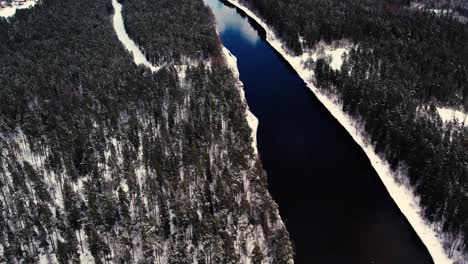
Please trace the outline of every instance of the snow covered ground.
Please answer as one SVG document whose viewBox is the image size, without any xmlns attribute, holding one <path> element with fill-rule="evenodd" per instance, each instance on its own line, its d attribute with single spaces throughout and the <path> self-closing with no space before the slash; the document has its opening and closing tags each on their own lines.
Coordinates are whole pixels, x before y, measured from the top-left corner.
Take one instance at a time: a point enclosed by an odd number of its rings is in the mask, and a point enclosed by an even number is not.
<svg viewBox="0 0 468 264">
<path fill-rule="evenodd" d="M 437 110 L 441 118 L 444 122 L 450 122 L 455 120 L 458 122 L 462 123 L 466 126 L 468 126 L 468 114 L 458 110 L 450 108 L 441 107 L 437 107 Z"/>
<path fill-rule="evenodd" d="M 136 44 L 128 35 L 125 29 L 124 24 L 122 13 L 122 5 L 116 0 L 112 0 L 112 4 L 114 9 L 113 24 L 115 30 L 118 38 L 125 47 L 133 56 L 135 64 L 139 65 L 143 65 L 149 68 L 152 72 L 156 72 L 162 67 L 153 65 L 152 63 L 148 61 L 146 57 Z"/>
<path fill-rule="evenodd" d="M 13 1 L 12 6 L 4 8 L 0 8 L 0 17 L 8 18 L 14 16 L 16 12 L 17 9 L 27 9 L 32 7 L 37 4 L 38 0 L 28 0 L 25 2 L 20 4 L 19 2 L 14 2 Z"/>
<path fill-rule="evenodd" d="M 335 49 L 328 49 L 325 51 L 326 55 L 327 55 L 331 56 L 332 60 L 330 64 L 331 67 L 335 70 L 340 70 L 343 63 L 344 58 L 346 53 L 350 51 L 349 50 L 345 48 L 337 48 Z"/>
<path fill-rule="evenodd" d="M 342 41 L 340 42 L 335 42 L 334 44 L 330 45 L 323 42 L 319 42 L 313 50 L 307 50 L 304 46 L 303 49 L 304 51 L 302 55 L 302 60 L 301 64 L 303 65 L 307 60 L 309 58 L 313 59 L 314 62 L 321 58 L 328 62 L 332 69 L 336 70 L 340 70 L 345 58 L 347 54 L 351 50 L 352 44 L 347 41 Z M 314 74 L 311 70 L 310 75 Z"/>
<path fill-rule="evenodd" d="M 267 33 L 267 40 L 289 63 L 306 83 L 309 88 L 326 107 L 330 112 L 345 128 L 365 152 L 391 196 L 410 223 L 427 248 L 435 264 L 444 264 L 454 263 L 456 260 L 463 261 L 456 253 L 452 260 L 447 254 L 443 245 L 443 235 L 438 227 L 428 224 L 423 217 L 418 198 L 414 194 L 408 184 L 400 183 L 399 178 L 390 168 L 387 162 L 375 153 L 373 146 L 368 143 L 365 135 L 362 131 L 361 126 L 345 113 L 342 110 L 341 104 L 337 99 L 322 93 L 313 83 L 313 70 L 305 66 L 306 59 L 315 56 L 313 51 L 306 52 L 301 56 L 293 56 L 281 42 L 272 29 L 261 19 L 247 7 L 242 4 L 237 0 L 227 0 L 232 4 L 242 10 L 264 28 Z M 331 66 L 336 69 L 340 68 L 343 61 L 343 55 L 345 51 L 339 48 L 324 53 L 332 56 Z"/>
</svg>

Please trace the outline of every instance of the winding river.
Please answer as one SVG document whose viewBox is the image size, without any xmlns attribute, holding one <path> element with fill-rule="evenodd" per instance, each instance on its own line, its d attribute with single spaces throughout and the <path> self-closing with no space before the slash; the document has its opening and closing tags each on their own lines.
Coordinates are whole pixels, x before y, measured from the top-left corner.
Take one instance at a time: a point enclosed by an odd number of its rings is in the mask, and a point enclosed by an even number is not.
<svg viewBox="0 0 468 264">
<path fill-rule="evenodd" d="M 226 5 L 216 0 L 203 0 L 212 8 L 217 20 L 217 28 L 223 43 L 237 58 L 240 75 L 250 109 L 259 121 L 257 139 L 259 153 L 268 176 L 269 190 L 279 206 L 282 217 L 289 231 L 295 247 L 296 257 L 294 262 L 300 264 L 319 263 L 329 263 L 424 264 L 433 262 L 426 248 L 392 199 L 363 151 L 347 132 L 316 98 L 302 80 L 283 58 L 273 50 L 265 40 L 265 33 L 251 21 L 237 12 L 235 8 Z"/>
</svg>

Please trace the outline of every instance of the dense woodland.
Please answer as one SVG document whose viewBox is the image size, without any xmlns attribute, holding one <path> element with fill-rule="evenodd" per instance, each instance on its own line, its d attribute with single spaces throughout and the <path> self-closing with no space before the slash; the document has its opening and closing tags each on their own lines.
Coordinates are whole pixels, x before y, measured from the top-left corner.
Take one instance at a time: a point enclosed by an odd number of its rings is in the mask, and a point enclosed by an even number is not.
<svg viewBox="0 0 468 264">
<path fill-rule="evenodd" d="M 113 9 L 110 0 L 42 0 L 40 4 L 29 10 L 19 10 L 13 18 L 0 20 L 0 263 L 36 263 L 40 260 L 51 263 L 141 263 L 200 264 L 235 263 L 292 263 L 292 252 L 288 234 L 278 216 L 277 207 L 267 192 L 265 176 L 251 146 L 251 132 L 245 119 L 245 105 L 240 98 L 236 79 L 220 57 L 212 17 L 199 1 L 124 1 L 125 17 L 132 17 L 127 24 L 137 41 L 154 61 L 180 62 L 184 55 L 196 61 L 181 74 L 179 65 L 169 63 L 154 75 L 147 69 L 134 65 L 131 56 L 117 39 L 112 24 Z M 165 14 L 156 20 L 135 18 L 149 16 L 136 5 Z M 175 26 L 182 20 L 191 21 L 191 31 Z M 199 44 L 191 49 L 185 48 L 186 43 Z"/>
<path fill-rule="evenodd" d="M 183 59 L 205 59 L 209 56 L 220 55 L 220 43 L 217 35 L 213 34 L 213 25 L 214 23 L 211 12 L 207 6 L 201 1 L 178 1 L 168 0 L 148 1 L 122 0 L 124 7 L 125 26 L 128 33 L 136 43 L 140 44 L 141 48 L 145 51 L 149 60 L 161 64 L 168 61 L 174 61 L 179 62 Z M 173 12 L 178 12 L 177 16 L 172 15 Z M 167 23 L 168 18 L 171 18 L 170 23 Z M 167 6 L 171 6 L 170 10 Z"/>
<path fill-rule="evenodd" d="M 298 54 L 322 41 L 330 43 L 341 40 L 347 40 L 355 44 L 340 71 L 334 71 L 322 58 L 314 63 L 316 85 L 323 91 L 341 99 L 344 111 L 361 122 L 377 152 L 386 157 L 394 169 L 404 170 L 420 198 L 427 221 L 441 223 L 447 235 L 447 249 L 450 254 L 459 246 L 456 242 L 459 237 L 464 238 L 463 245 L 468 245 L 468 127 L 456 122 L 444 124 L 436 112 L 436 106 L 446 106 L 461 110 L 468 111 L 468 26 L 457 21 L 449 14 L 442 15 L 427 11 L 410 9 L 411 2 L 398 0 L 355 0 L 335 1 L 301 0 L 294 1 L 278 0 L 249 0 L 244 2 L 257 12 L 273 27 L 292 51 Z M 305 43 L 299 42 L 300 37 L 304 37 Z"/>
</svg>

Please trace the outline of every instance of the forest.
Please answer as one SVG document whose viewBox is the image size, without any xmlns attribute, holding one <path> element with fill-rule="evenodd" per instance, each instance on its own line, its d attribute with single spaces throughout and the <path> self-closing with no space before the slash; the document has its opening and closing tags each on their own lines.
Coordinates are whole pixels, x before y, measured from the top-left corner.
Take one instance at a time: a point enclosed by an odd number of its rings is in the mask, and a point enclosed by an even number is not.
<svg viewBox="0 0 468 264">
<path fill-rule="evenodd" d="M 140 44 L 141 48 L 145 51 L 149 61 L 154 61 L 158 64 L 169 61 L 174 61 L 180 63 L 182 59 L 189 60 L 205 59 L 211 56 L 221 55 L 220 44 L 217 34 L 213 34 L 214 21 L 210 9 L 201 1 L 173 1 L 169 0 L 149 1 L 122 0 L 124 7 L 125 26 L 128 33 L 136 43 Z M 177 16 L 173 16 L 172 12 L 179 12 Z M 167 24 L 168 17 L 172 19 Z M 171 6 L 170 10 L 165 7 Z"/>
<path fill-rule="evenodd" d="M 468 244 L 468 126 L 456 121 L 444 123 L 435 108 L 442 106 L 468 112 L 468 25 L 459 22 L 451 13 L 437 14 L 429 10 L 410 8 L 412 1 L 400 0 L 355 0 L 335 1 L 305 0 L 292 1 L 280 0 L 244 0 L 246 4 L 267 21 L 293 53 L 299 54 L 312 48 L 321 41 L 331 44 L 345 39 L 354 44 L 340 70 L 334 70 L 322 58 L 313 63 L 315 83 L 322 92 L 341 99 L 344 111 L 360 123 L 377 153 L 386 158 L 395 172 L 404 172 L 420 200 L 427 222 L 439 224 L 444 232 L 447 252 L 450 256 L 455 250 L 465 251 Z"/>
<path fill-rule="evenodd" d="M 44 0 L 30 10 L 19 10 L 14 17 L 0 21 L 0 263 L 165 263 L 176 264 L 195 263 L 204 264 L 227 263 L 261 263 L 291 264 L 293 255 L 291 242 L 278 213 L 278 209 L 267 190 L 265 174 L 252 148 L 251 132 L 244 115 L 246 107 L 239 94 L 238 82 L 222 59 L 212 16 L 201 0 L 179 1 L 122 1 L 127 30 L 153 62 L 165 62 L 166 66 L 156 73 L 135 64 L 115 34 L 112 24 L 113 9 L 110 0 Z"/>
</svg>

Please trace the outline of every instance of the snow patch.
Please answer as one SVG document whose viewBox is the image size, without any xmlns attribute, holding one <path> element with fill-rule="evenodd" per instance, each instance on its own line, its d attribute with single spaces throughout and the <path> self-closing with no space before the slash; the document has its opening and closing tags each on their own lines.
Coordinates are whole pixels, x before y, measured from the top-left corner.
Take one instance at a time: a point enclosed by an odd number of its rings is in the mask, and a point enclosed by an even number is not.
<svg viewBox="0 0 468 264">
<path fill-rule="evenodd" d="M 45 253 L 47 254 L 41 254 L 39 257 L 39 264 L 52 264 L 58 263 L 57 258 L 56 260 L 55 254 Z M 81 263 L 83 263 L 82 261 Z"/>
<path fill-rule="evenodd" d="M 464 126 L 468 126 L 468 114 L 458 110 L 451 108 L 441 107 L 437 107 L 437 110 L 442 120 L 447 123 L 447 122 L 456 121 L 464 124 Z"/>
<path fill-rule="evenodd" d="M 16 10 L 21 9 L 28 9 L 36 5 L 38 1 L 39 0 L 28 0 L 22 3 L 20 2 L 12 2 L 12 5 L 4 8 L 0 8 L 0 17 L 8 18 L 14 16 L 16 12 Z"/>
<path fill-rule="evenodd" d="M 349 52 L 349 50 L 345 48 L 336 48 L 338 49 L 330 50 L 326 50 L 325 53 L 330 56 L 331 56 L 332 59 L 330 65 L 334 70 L 340 70 L 344 60 L 345 53 Z"/>
<path fill-rule="evenodd" d="M 309 50 L 303 47 L 304 52 L 301 56 L 303 61 L 307 61 L 307 58 L 312 58 L 315 62 L 319 59 L 324 59 L 329 64 L 332 69 L 336 70 L 340 70 L 348 53 L 350 52 L 352 45 L 346 41 L 336 42 L 331 45 L 321 41 L 317 44 L 313 50 Z"/>
<path fill-rule="evenodd" d="M 439 228 L 428 224 L 424 219 L 417 198 L 411 189 L 405 185 L 396 181 L 397 177 L 390 168 L 389 164 L 376 154 L 372 145 L 367 143 L 363 131 L 353 119 L 344 112 L 339 101 L 331 96 L 323 94 L 313 83 L 313 69 L 304 65 L 305 57 L 312 57 L 313 53 L 304 54 L 300 56 L 295 56 L 291 54 L 268 25 L 247 7 L 240 3 L 239 0 L 227 0 L 232 4 L 243 11 L 250 17 L 256 21 L 266 31 L 267 40 L 274 49 L 278 51 L 289 64 L 293 67 L 309 88 L 331 113 L 343 126 L 364 151 L 381 179 L 392 198 L 410 223 L 427 248 L 435 264 L 447 264 L 455 262 L 455 260 L 450 259 L 444 250 L 443 243 L 442 234 Z M 329 51 L 337 57 L 341 51 Z M 341 61 L 336 60 L 333 67 L 337 67 Z"/>
<path fill-rule="evenodd" d="M 124 24 L 122 13 L 122 5 L 116 0 L 112 0 L 112 4 L 114 9 L 113 24 L 115 30 L 118 38 L 124 46 L 133 56 L 135 64 L 144 66 L 148 68 L 153 72 L 157 72 L 162 67 L 158 66 L 154 66 L 151 62 L 148 61 L 146 57 L 136 44 L 128 35 L 125 29 Z"/>
</svg>

